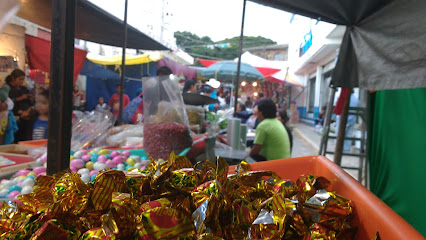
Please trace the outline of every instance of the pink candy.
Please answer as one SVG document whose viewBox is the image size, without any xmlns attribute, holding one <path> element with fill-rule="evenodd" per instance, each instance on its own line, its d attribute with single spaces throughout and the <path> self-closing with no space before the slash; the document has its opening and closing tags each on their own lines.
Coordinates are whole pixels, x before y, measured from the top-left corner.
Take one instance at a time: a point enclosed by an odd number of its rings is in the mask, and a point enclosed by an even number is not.
<svg viewBox="0 0 426 240">
<path fill-rule="evenodd" d="M 89 176 L 90 174 L 90 176 L 99 174 L 99 171 L 97 170 L 94 170 L 90 171 Z"/>
<path fill-rule="evenodd" d="M 114 158 L 121 155 L 118 153 L 120 152 L 114 151 L 113 152 L 112 151 L 110 155 L 112 159 L 113 158 Z"/>
<path fill-rule="evenodd" d="M 46 172 L 46 168 L 42 166 L 38 166 L 40 167 L 35 167 L 33 170 L 33 171 L 38 177 L 38 174 L 42 172 Z"/>
<path fill-rule="evenodd" d="M 46 154 L 40 157 L 41 164 L 42 163 L 46 163 L 47 161 L 47 155 Z"/>
<path fill-rule="evenodd" d="M 123 157 L 121 156 L 118 156 L 114 157 L 112 161 L 116 164 L 122 163 L 123 161 Z"/>
<path fill-rule="evenodd" d="M 102 163 L 106 163 L 107 159 L 108 160 L 106 156 L 104 155 L 99 155 L 97 159 L 97 161 Z"/>
<path fill-rule="evenodd" d="M 122 152 L 122 155 L 126 157 L 129 157 L 131 154 L 132 153 L 128 150 L 126 150 Z"/>
<path fill-rule="evenodd" d="M 36 175 L 37 177 L 42 175 L 46 175 L 46 174 L 45 170 L 44 172 L 41 172 Z"/>
<path fill-rule="evenodd" d="M 75 172 L 79 171 L 74 167 L 70 167 L 70 170 L 75 173 Z"/>
<path fill-rule="evenodd" d="M 82 158 L 83 161 L 86 162 L 90 161 L 91 159 L 92 158 L 88 155 L 83 155 Z"/>
<path fill-rule="evenodd" d="M 20 191 L 13 191 L 8 194 L 8 198 L 12 198 L 11 199 L 16 197 L 16 196 L 20 194 Z"/>
<path fill-rule="evenodd" d="M 106 164 L 110 169 L 111 167 L 111 169 L 116 167 L 116 165 L 113 161 L 109 160 L 108 161 L 107 159 Z"/>
<path fill-rule="evenodd" d="M 71 168 L 74 168 L 78 170 L 79 169 L 84 167 L 85 163 L 83 160 L 79 159 L 73 159 L 70 163 Z"/>
<path fill-rule="evenodd" d="M 27 176 L 28 174 L 29 172 L 30 174 L 30 170 L 22 169 L 24 170 L 19 170 L 16 175 L 17 176 Z"/>
<path fill-rule="evenodd" d="M 142 166 L 138 169 L 142 170 L 145 170 L 146 166 Z"/>
</svg>

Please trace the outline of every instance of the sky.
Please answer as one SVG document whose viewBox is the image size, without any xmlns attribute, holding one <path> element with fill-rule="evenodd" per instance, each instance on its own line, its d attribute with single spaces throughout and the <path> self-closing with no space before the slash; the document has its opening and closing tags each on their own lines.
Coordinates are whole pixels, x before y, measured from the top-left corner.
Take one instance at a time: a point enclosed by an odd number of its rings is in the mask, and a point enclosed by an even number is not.
<svg viewBox="0 0 426 240">
<path fill-rule="evenodd" d="M 195 34 L 201 37 L 206 36 L 210 37 L 213 41 L 218 41 L 233 37 L 240 36 L 241 30 L 243 0 L 164 0 L 164 19 L 162 19 L 163 0 L 128 0 L 128 23 L 137 28 L 148 35 L 153 34 L 159 35 L 161 22 L 165 22 L 164 27 L 172 32 L 179 31 L 187 31 Z M 290 25 L 291 13 L 268 7 L 247 0 L 244 27 L 244 36 L 260 36 L 271 39 L 279 44 L 288 43 L 291 36 L 290 29 L 295 29 Z M 124 13 L 124 6 L 125 0 L 89 0 L 122 20 Z M 304 21 L 302 28 L 309 28 L 309 22 Z"/>
</svg>

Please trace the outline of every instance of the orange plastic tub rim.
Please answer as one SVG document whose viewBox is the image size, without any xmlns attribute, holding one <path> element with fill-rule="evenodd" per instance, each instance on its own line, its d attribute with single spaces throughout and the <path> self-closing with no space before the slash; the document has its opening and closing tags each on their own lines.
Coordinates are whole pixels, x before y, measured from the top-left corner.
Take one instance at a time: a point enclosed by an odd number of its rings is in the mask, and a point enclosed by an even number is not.
<svg viewBox="0 0 426 240">
<path fill-rule="evenodd" d="M 353 226 L 358 227 L 355 240 L 367 240 L 372 239 L 378 231 L 382 240 L 396 239 L 399 240 L 405 239 L 409 240 L 420 239 L 426 239 L 402 218 L 382 201 L 333 162 L 322 156 L 309 156 L 304 157 L 277 160 L 255 163 L 251 164 L 251 170 L 270 170 L 275 172 L 282 178 L 291 180 L 294 182 L 303 174 L 310 174 L 324 177 L 331 181 L 328 191 L 333 191 L 342 196 L 353 201 L 354 205 L 354 215 Z M 235 166 L 230 166 L 229 173 L 235 173 Z"/>
</svg>

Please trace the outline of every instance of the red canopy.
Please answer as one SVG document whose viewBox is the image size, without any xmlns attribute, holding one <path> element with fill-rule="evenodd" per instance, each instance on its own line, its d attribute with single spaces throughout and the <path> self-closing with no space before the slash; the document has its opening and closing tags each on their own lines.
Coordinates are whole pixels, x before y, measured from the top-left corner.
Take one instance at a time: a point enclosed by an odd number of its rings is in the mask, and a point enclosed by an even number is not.
<svg viewBox="0 0 426 240">
<path fill-rule="evenodd" d="M 209 67 L 209 66 L 214 64 L 219 61 L 214 60 L 200 59 L 196 59 L 205 67 Z"/>
<path fill-rule="evenodd" d="M 26 35 L 26 48 L 29 65 L 31 69 L 38 69 L 44 72 L 50 73 L 50 41 L 35 37 Z M 82 68 L 85 61 L 87 52 L 79 49 L 74 49 L 74 81 L 75 82 Z"/>
</svg>

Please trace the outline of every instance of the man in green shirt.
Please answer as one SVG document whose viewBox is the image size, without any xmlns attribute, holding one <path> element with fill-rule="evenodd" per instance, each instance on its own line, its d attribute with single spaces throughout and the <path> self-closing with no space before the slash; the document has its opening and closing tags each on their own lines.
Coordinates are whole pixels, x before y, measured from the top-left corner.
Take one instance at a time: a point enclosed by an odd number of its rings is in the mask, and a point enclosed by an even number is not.
<svg viewBox="0 0 426 240">
<path fill-rule="evenodd" d="M 283 125 L 276 117 L 276 106 L 272 99 L 262 99 L 258 104 L 258 119 L 260 122 L 256 129 L 256 134 L 253 147 L 250 153 L 250 157 L 258 161 L 267 160 L 274 160 L 279 159 L 290 158 L 290 143 L 288 135 Z"/>
</svg>

